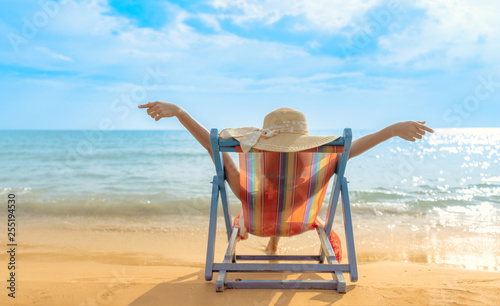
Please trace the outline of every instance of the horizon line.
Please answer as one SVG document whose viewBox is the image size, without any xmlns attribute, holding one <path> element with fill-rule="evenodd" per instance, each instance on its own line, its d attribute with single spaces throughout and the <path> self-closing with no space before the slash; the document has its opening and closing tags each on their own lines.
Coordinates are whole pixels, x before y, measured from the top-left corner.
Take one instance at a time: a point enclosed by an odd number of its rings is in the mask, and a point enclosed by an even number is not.
<svg viewBox="0 0 500 306">
<path fill-rule="evenodd" d="M 110 129 L 106 130 L 96 129 L 0 129 L 0 132 L 13 131 L 100 131 L 104 132 L 123 131 L 184 131 L 189 132 L 185 129 L 180 128 L 178 129 Z M 435 130 L 440 130 L 463 129 L 500 129 L 500 125 L 499 127 L 450 127 L 432 128 Z M 310 129 L 310 131 L 319 131 L 340 129 L 341 131 L 348 126 L 343 128 L 330 128 Z M 359 128 L 355 130 L 377 130 L 379 129 L 367 128 Z M 353 129 L 355 128 L 350 128 Z"/>
</svg>

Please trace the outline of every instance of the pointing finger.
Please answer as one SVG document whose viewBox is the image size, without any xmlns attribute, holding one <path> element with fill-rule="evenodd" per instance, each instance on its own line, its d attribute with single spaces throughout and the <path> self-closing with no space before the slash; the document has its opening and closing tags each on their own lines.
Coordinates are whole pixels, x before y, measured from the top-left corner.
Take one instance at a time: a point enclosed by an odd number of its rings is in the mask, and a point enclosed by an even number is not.
<svg viewBox="0 0 500 306">
<path fill-rule="evenodd" d="M 147 104 L 143 104 L 138 106 L 140 108 L 148 108 L 156 104 L 149 102 Z"/>
<path fill-rule="evenodd" d="M 418 124 L 418 127 L 419 129 L 427 131 L 431 133 L 434 133 L 434 130 L 428 127 L 423 124 Z"/>
</svg>

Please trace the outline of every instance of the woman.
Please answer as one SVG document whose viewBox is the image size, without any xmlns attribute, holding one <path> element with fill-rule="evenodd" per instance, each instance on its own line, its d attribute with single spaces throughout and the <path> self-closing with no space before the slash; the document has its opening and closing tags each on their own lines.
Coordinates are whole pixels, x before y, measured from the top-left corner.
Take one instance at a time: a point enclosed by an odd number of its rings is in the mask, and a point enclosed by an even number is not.
<svg viewBox="0 0 500 306">
<path fill-rule="evenodd" d="M 379 131 L 360 138 L 352 142 L 350 152 L 349 159 L 356 156 L 393 137 L 397 136 L 413 143 L 417 139 L 421 139 L 423 135 L 427 132 L 433 133 L 435 131 L 424 125 L 426 121 L 406 121 L 393 124 Z M 177 117 L 179 121 L 198 141 L 207 151 L 213 159 L 211 148 L 209 131 L 188 114 L 184 109 L 174 104 L 157 101 L 141 105 L 138 107 L 147 109 L 147 113 L 156 121 L 168 117 Z M 240 199 L 240 178 L 239 169 L 228 153 L 223 153 L 225 176 L 231 189 L 237 198 Z M 279 237 L 271 237 L 265 252 L 272 253 L 276 253 Z M 264 132 L 262 129 L 259 133 Z"/>
</svg>

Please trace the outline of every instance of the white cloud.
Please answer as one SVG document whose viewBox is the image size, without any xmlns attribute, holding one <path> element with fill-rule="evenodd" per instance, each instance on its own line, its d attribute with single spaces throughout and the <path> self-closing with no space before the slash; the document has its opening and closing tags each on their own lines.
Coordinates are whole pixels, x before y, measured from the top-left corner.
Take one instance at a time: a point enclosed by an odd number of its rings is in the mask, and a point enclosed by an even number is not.
<svg viewBox="0 0 500 306">
<path fill-rule="evenodd" d="M 500 9 L 500 4 L 489 1 L 465 1 L 457 2 L 422 0 L 411 4 L 425 12 L 406 21 L 405 15 L 392 20 L 397 30 L 375 37 L 379 43 L 374 50 L 346 59 L 323 53 L 326 47 L 337 47 L 330 39 L 348 29 L 362 28 L 370 17 L 367 12 L 383 3 L 379 1 L 340 1 L 300 0 L 259 2 L 252 0 L 220 0 L 212 3 L 221 10 L 215 13 L 188 11 L 178 6 L 165 8 L 169 17 L 168 24 L 161 29 L 141 28 L 123 16 L 111 15 L 108 2 L 99 0 L 69 0 L 49 22 L 16 53 L 4 41 L 0 53 L 0 63 L 6 67 L 1 80 L 7 85 L 6 101 L 17 101 L 22 93 L 27 101 L 36 96 L 40 105 L 49 101 L 63 105 L 70 99 L 77 105 L 101 105 L 106 112 L 114 98 L 130 93 L 132 88 L 140 86 L 148 66 L 159 66 L 168 72 L 167 81 L 148 92 L 148 99 L 177 99 L 188 105 L 200 105 L 200 110 L 208 103 L 237 100 L 267 106 L 278 102 L 291 106 L 308 101 L 340 102 L 352 108 L 354 115 L 362 105 L 368 110 L 392 110 L 383 114 L 389 116 L 394 109 L 408 110 L 404 105 L 410 99 L 415 105 L 422 103 L 433 106 L 444 101 L 450 105 L 462 96 L 469 81 L 468 76 L 476 68 L 464 69 L 461 85 L 457 85 L 450 69 L 468 64 L 470 59 L 490 67 L 498 63 L 500 29 L 495 15 Z M 283 30 L 293 32 L 307 30 L 317 35 L 295 45 L 279 39 L 264 41 L 259 39 L 259 33 L 253 33 L 253 40 L 223 30 L 221 20 L 228 19 L 250 31 L 262 31 L 262 27 L 256 25 L 276 23 L 286 16 L 291 17 L 291 27 Z M 215 31 L 205 35 L 194 26 L 185 25 L 190 18 L 196 18 Z M 0 20 L 0 30 L 20 32 L 15 22 Z M 426 71 L 445 70 L 440 74 L 414 73 L 420 69 Z M 18 15 L 30 17 L 33 11 L 27 9 Z M 437 120 L 443 115 L 435 113 Z"/>
<path fill-rule="evenodd" d="M 465 0 L 461 1 L 435 0 L 420 0 L 415 2 L 395 2 L 404 8 L 401 16 L 393 16 L 389 29 L 397 28 L 397 31 L 371 38 L 379 45 L 374 55 L 358 56 L 358 60 L 374 64 L 412 67 L 416 69 L 432 69 L 441 68 L 448 69 L 471 60 L 497 64 L 500 59 L 500 22 L 498 22 L 498 13 L 500 9 L 500 2 L 493 0 Z M 272 24 L 287 16 L 296 17 L 295 23 L 289 31 L 299 31 L 310 30 L 349 36 L 355 35 L 356 31 L 349 33 L 347 29 L 366 30 L 366 18 L 374 19 L 366 13 L 375 8 L 387 9 L 391 2 L 376 0 L 367 1 L 317 0 L 273 0 L 269 1 L 247 0 L 214 0 L 211 5 L 221 10 L 217 17 L 221 19 L 230 19 L 234 24 L 247 28 L 256 23 Z M 322 45 L 322 41 L 310 41 L 309 48 L 314 49 Z M 422 12 L 414 14 L 416 9 Z"/>
<path fill-rule="evenodd" d="M 477 5 L 470 1 L 459 4 L 443 1 L 420 0 L 418 7 L 426 10 L 426 17 L 416 25 L 407 25 L 402 32 L 379 37 L 379 50 L 372 56 L 358 56 L 350 62 L 329 55 L 313 55 L 307 52 L 307 44 L 312 49 L 323 47 L 321 39 L 308 41 L 304 47 L 244 38 L 223 31 L 208 35 L 197 32 L 196 28 L 185 25 L 185 20 L 196 15 L 206 24 L 215 29 L 219 29 L 218 18 L 232 18 L 243 25 L 251 21 L 272 23 L 284 16 L 302 16 L 307 21 L 301 25 L 326 31 L 339 31 L 347 25 L 355 26 L 358 19 L 369 10 L 380 3 L 376 1 L 355 1 L 351 2 L 299 0 L 258 2 L 253 0 L 226 1 L 222 0 L 214 1 L 213 5 L 221 9 L 220 15 L 188 12 L 178 7 L 168 8 L 173 17 L 163 29 L 137 28 L 127 18 L 107 14 L 110 9 L 106 1 L 98 0 L 68 1 L 43 29 L 23 47 L 22 53 L 15 55 L 11 50 L 1 51 L 0 62 L 44 70 L 66 70 L 76 72 L 78 76 L 108 76 L 123 89 L 123 84 L 131 84 L 141 79 L 147 65 L 160 65 L 169 70 L 171 77 L 165 90 L 227 91 L 268 90 L 275 92 L 283 91 L 336 90 L 339 84 L 331 76 L 354 70 L 347 65 L 355 62 L 360 72 L 354 75 L 365 81 L 359 82 L 348 82 L 345 87 L 362 87 L 374 83 L 384 87 L 409 85 L 390 81 L 390 76 L 385 74 L 386 80 L 362 72 L 402 66 L 417 69 L 434 69 L 438 67 L 451 67 L 456 60 L 473 57 L 480 57 L 487 61 L 499 58 L 496 54 L 499 32 L 493 8 L 500 6 L 494 3 L 484 7 Z M 239 14 L 228 15 L 232 8 L 242 9 Z M 487 42 L 483 45 L 476 42 L 481 36 Z M 98 85 L 105 87 L 114 85 L 105 83 Z"/>
<path fill-rule="evenodd" d="M 220 31 L 221 29 L 220 25 L 215 15 L 200 13 L 202 14 L 194 14 L 193 16 L 200 19 L 205 25 L 215 30 L 216 31 Z"/>
<path fill-rule="evenodd" d="M 52 58 L 68 62 L 73 62 L 75 61 L 71 58 L 67 56 L 54 52 L 49 49 L 45 47 L 36 47 L 35 49 L 46 55 L 50 56 Z"/>
<path fill-rule="evenodd" d="M 236 9 L 241 11 L 241 13 L 227 14 L 221 15 L 225 18 L 231 19 L 235 24 L 242 25 L 248 22 L 262 22 L 269 24 L 275 23 L 285 16 L 302 17 L 307 21 L 307 24 L 297 24 L 296 30 L 318 30 L 330 32 L 338 31 L 345 27 L 353 24 L 353 22 L 362 16 L 370 9 L 381 1 L 375 0 L 353 0 L 349 1 L 341 0 L 273 0 L 269 1 L 247 0 L 215 0 L 211 3 L 215 8 L 226 10 L 232 10 Z"/>
<path fill-rule="evenodd" d="M 245 39 L 229 33 L 221 33 L 210 35 L 202 35 L 193 28 L 184 24 L 185 19 L 190 17 L 190 13 L 178 8 L 174 18 L 163 29 L 140 28 L 133 26 L 127 18 L 105 14 L 110 10 L 105 1 L 87 0 L 85 1 L 70 1 L 60 9 L 59 13 L 50 20 L 49 24 L 22 46 L 20 54 L 15 54 L 9 50 L 3 50 L 0 61 L 42 70 L 67 70 L 77 72 L 81 75 L 113 75 L 126 82 L 134 81 L 138 73 L 142 73 L 147 65 L 159 64 L 170 67 L 175 82 L 194 80 L 200 75 L 208 75 L 212 76 L 223 75 L 227 77 L 251 75 L 256 78 L 280 77 L 283 73 L 291 74 L 312 75 L 317 67 L 335 66 L 340 62 L 336 59 L 315 59 L 301 48 L 280 43 L 262 42 L 255 39 Z M 206 14 L 203 19 L 215 27 L 215 20 Z M 290 66 L 290 62 L 298 64 Z M 66 63 L 61 67 L 61 61 Z"/>
<path fill-rule="evenodd" d="M 390 35 L 380 38 L 380 46 L 383 51 L 387 51 L 386 55 L 378 56 L 377 60 L 384 64 L 400 64 L 405 65 L 411 62 L 415 68 L 430 69 L 441 67 L 452 67 L 463 61 L 472 60 L 481 61 L 486 64 L 498 63 L 500 57 L 497 51 L 500 46 L 500 25 L 497 14 L 500 10 L 500 1 L 444 1 L 422 0 L 417 3 L 418 7 L 426 10 L 426 18 L 416 25 L 409 25 L 403 32 Z"/>
</svg>

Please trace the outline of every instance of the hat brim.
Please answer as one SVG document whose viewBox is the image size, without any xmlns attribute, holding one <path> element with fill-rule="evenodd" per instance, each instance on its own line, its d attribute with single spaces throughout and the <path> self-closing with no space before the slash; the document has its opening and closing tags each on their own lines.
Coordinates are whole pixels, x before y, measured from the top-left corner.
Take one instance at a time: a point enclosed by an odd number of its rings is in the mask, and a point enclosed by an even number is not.
<svg viewBox="0 0 500 306">
<path fill-rule="evenodd" d="M 261 150 L 277 152 L 297 152 L 314 148 L 319 147 L 328 143 L 336 140 L 340 138 L 340 136 L 312 136 L 299 134 L 285 133 L 281 133 L 277 135 L 269 138 L 261 137 L 253 148 Z M 243 137 L 239 137 L 236 139 L 241 138 Z"/>
</svg>

